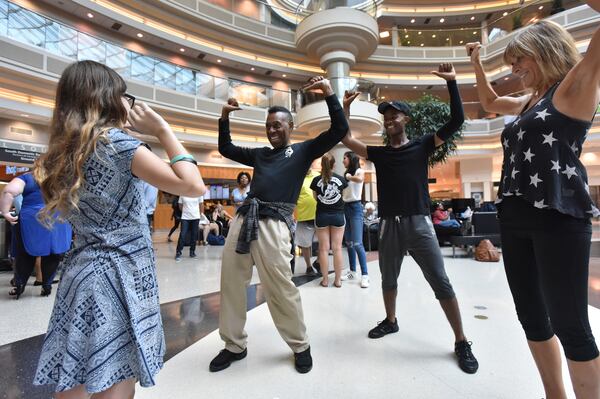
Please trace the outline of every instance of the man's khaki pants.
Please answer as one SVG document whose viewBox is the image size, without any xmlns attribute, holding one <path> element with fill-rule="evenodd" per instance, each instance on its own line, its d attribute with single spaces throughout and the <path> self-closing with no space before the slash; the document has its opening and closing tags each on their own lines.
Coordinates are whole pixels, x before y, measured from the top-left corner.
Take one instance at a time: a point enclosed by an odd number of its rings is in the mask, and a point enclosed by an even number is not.
<svg viewBox="0 0 600 399">
<path fill-rule="evenodd" d="M 247 346 L 247 334 L 244 329 L 247 311 L 247 303 L 246 288 L 251 281 L 253 265 L 256 265 L 260 280 L 273 321 L 281 336 L 295 354 L 306 350 L 309 346 L 299 291 L 291 280 L 292 275 L 290 264 L 292 258 L 290 232 L 286 224 L 282 221 L 271 218 L 260 219 L 259 226 L 258 239 L 251 242 L 250 254 L 237 254 L 235 250 L 243 218 L 237 215 L 231 224 L 223 252 L 221 276 L 221 302 L 219 326 L 220 335 L 225 343 L 225 349 L 235 353 L 241 353 Z"/>
</svg>

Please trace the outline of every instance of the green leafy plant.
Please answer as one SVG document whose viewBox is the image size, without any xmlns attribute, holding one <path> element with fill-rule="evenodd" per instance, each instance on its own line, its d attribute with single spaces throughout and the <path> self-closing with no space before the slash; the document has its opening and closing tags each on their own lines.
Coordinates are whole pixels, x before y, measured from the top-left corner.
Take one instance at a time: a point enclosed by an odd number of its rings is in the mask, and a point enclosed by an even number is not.
<svg viewBox="0 0 600 399">
<path fill-rule="evenodd" d="M 420 99 L 415 102 L 408 102 L 411 108 L 411 121 L 405 126 L 407 137 L 411 139 L 417 138 L 430 133 L 434 133 L 450 119 L 450 106 L 437 97 L 429 94 L 424 94 Z M 463 125 L 453 136 L 435 150 L 429 158 L 429 165 L 433 166 L 439 163 L 445 163 L 450 155 L 456 152 L 457 148 L 457 142 L 462 139 Z M 387 135 L 384 131 L 383 136 L 383 141 L 386 145 L 390 142 Z"/>
<path fill-rule="evenodd" d="M 554 0 L 551 8 L 550 14 L 553 15 L 560 12 L 565 11 L 562 0 Z"/>
<path fill-rule="evenodd" d="M 513 16 L 512 18 L 513 24 L 513 31 L 518 29 L 522 27 L 523 25 L 522 20 L 522 16 L 521 11 L 517 11 Z"/>
</svg>

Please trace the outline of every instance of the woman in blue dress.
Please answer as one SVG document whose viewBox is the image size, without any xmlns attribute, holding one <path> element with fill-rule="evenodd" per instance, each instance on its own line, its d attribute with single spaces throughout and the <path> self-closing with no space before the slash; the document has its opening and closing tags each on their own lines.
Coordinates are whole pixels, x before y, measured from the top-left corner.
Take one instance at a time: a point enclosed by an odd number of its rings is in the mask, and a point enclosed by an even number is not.
<svg viewBox="0 0 600 399">
<path fill-rule="evenodd" d="M 55 384 L 55 398 L 133 398 L 136 381 L 143 387 L 153 386 L 155 375 L 162 368 L 165 348 L 156 277 L 155 260 L 144 202 L 142 180 L 164 191 L 178 195 L 199 196 L 205 192 L 205 187 L 194 159 L 185 150 L 166 122 L 148 106 L 126 93 L 125 81 L 112 69 L 93 61 L 81 61 L 67 66 L 58 83 L 54 113 L 50 127 L 49 150 L 41 156 L 33 175 L 41 188 L 46 205 L 38 218 L 50 226 L 56 213 L 69 221 L 75 234 L 74 247 L 62 261 L 62 275 L 34 381 L 36 385 Z M 139 132 L 157 137 L 171 161 L 166 163 L 124 130 L 129 126 Z"/>
<path fill-rule="evenodd" d="M 51 285 L 57 270 L 61 257 L 70 248 L 72 236 L 71 228 L 68 223 L 54 223 L 51 229 L 46 228 L 37 219 L 38 212 L 45 206 L 40 189 L 30 172 L 14 178 L 5 188 L 0 203 L 0 210 L 7 221 L 15 226 L 13 239 L 16 255 L 16 263 L 14 283 L 15 287 L 8 293 L 18 299 L 24 291 L 28 280 L 35 266 L 36 257 L 41 257 L 42 281 L 41 296 L 49 296 L 52 290 Z M 14 199 L 20 195 L 23 197 L 19 217 L 11 215 L 10 210 Z"/>
</svg>

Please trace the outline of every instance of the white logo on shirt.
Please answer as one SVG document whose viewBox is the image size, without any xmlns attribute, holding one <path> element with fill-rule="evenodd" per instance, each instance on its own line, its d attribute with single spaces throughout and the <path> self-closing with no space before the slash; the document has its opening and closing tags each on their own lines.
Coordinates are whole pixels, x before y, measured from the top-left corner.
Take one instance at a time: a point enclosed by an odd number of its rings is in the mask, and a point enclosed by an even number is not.
<svg viewBox="0 0 600 399">
<path fill-rule="evenodd" d="M 291 146 L 286 148 L 285 153 L 284 153 L 286 158 L 290 158 L 292 155 L 294 151 L 293 150 Z"/>
<path fill-rule="evenodd" d="M 323 189 L 324 182 L 322 179 L 317 183 L 317 187 L 319 187 L 324 194 L 318 194 L 318 198 L 320 202 L 326 205 L 332 205 L 338 202 L 341 198 L 341 193 L 340 188 L 342 185 L 342 183 L 337 177 L 333 176 L 330 181 L 327 185 L 325 189 Z"/>
</svg>

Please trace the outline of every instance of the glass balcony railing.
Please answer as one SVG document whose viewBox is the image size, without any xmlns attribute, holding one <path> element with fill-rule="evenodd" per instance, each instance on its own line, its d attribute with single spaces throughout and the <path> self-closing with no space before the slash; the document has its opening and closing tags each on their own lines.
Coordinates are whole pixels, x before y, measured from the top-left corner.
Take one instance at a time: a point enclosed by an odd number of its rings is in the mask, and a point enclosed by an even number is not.
<svg viewBox="0 0 600 399">
<path fill-rule="evenodd" d="M 273 89 L 268 86 L 255 84 L 233 79 L 214 76 L 186 67 L 135 52 L 77 30 L 6 0 L 0 0 L 0 35 L 24 43 L 42 48 L 51 53 L 75 60 L 93 60 L 104 64 L 114 69 L 124 78 L 149 84 L 196 96 L 225 102 L 230 97 L 235 97 L 243 104 L 263 108 L 276 105 L 294 109 L 296 92 Z"/>
<path fill-rule="evenodd" d="M 475 23 L 468 21 L 463 26 L 455 28 L 430 28 L 422 27 L 414 28 L 409 25 L 397 25 L 390 27 L 390 20 L 386 18 L 380 20 L 380 44 L 398 47 L 439 47 L 460 46 L 473 41 L 477 41 L 490 43 L 521 27 L 526 26 L 561 11 L 582 5 L 586 2 L 575 0 L 568 0 L 550 3 L 546 0 L 539 0 L 526 3 L 517 8 L 494 12 L 487 15 L 483 23 Z M 416 24 L 420 23 L 419 18 L 415 18 Z M 470 18 L 475 21 L 475 15 Z"/>
<path fill-rule="evenodd" d="M 360 94 L 357 100 L 378 103 L 379 99 L 379 89 L 376 84 L 368 80 L 360 78 L 353 78 L 346 77 L 342 78 L 330 78 L 332 85 L 340 87 L 341 91 L 358 91 Z M 307 91 L 300 90 L 296 98 L 297 102 L 294 108 L 299 109 L 305 106 L 324 100 L 323 94 L 319 92 Z"/>
</svg>

